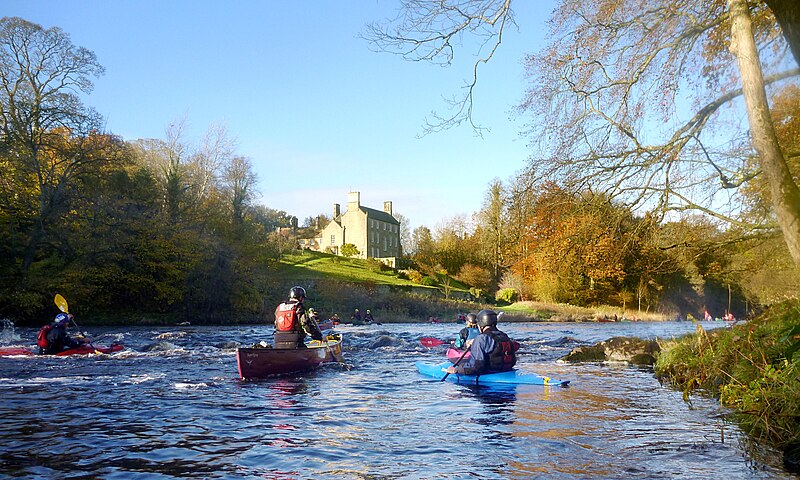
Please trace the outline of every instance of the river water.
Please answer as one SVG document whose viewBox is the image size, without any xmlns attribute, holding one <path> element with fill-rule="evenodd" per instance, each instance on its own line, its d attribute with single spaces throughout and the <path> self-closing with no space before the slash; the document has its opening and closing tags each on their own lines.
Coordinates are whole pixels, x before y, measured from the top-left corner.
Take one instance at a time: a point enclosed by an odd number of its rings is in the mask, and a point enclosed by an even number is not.
<svg viewBox="0 0 800 480">
<path fill-rule="evenodd" d="M 695 397 L 684 403 L 682 393 L 660 385 L 649 370 L 618 365 L 562 364 L 556 360 L 573 348 L 623 334 L 645 338 L 675 336 L 695 329 L 690 322 L 632 323 L 501 323 L 501 328 L 523 344 L 517 366 L 531 372 L 572 381 L 569 387 L 522 386 L 498 389 L 476 388 L 426 378 L 415 372 L 414 361 L 442 362 L 445 347 L 425 348 L 418 341 L 423 336 L 451 339 L 461 326 L 453 324 L 395 324 L 337 327 L 344 334 L 345 365 L 327 365 L 309 374 L 246 383 L 238 379 L 234 348 L 271 338 L 270 326 L 89 328 L 91 336 L 106 335 L 95 343 L 122 341 L 127 349 L 112 355 L 60 357 L 0 357 L 0 478 L 100 478 L 104 479 L 231 478 L 305 479 L 334 478 L 374 479 L 461 478 L 643 478 L 712 478 L 717 479 L 790 478 L 776 452 L 749 449 L 737 427 L 727 421 L 716 401 Z M 3 330 L 2 346 L 35 344 L 35 329 Z"/>
</svg>

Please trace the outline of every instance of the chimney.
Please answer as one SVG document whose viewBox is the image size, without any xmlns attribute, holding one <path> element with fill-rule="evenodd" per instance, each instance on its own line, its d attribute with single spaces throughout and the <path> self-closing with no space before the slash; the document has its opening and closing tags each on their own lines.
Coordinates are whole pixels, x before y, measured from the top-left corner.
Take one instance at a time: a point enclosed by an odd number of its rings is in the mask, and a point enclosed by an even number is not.
<svg viewBox="0 0 800 480">
<path fill-rule="evenodd" d="M 360 209 L 360 192 L 350 192 L 348 195 L 348 211 L 352 210 L 353 211 Z"/>
<path fill-rule="evenodd" d="M 392 215 L 392 202 L 390 201 L 384 201 L 384 212 L 389 213 L 387 214 Z"/>
<path fill-rule="evenodd" d="M 340 217 L 340 205 L 337 203 L 336 202 L 333 206 L 333 219 L 335 220 Z"/>
</svg>

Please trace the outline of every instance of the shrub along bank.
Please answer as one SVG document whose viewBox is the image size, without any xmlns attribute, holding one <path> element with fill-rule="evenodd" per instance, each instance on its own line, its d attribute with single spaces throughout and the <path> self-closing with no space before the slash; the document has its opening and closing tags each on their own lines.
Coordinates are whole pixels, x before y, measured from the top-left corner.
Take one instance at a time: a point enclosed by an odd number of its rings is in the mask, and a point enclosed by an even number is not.
<svg viewBox="0 0 800 480">
<path fill-rule="evenodd" d="M 655 367 L 656 377 L 683 390 L 685 400 L 694 392 L 717 397 L 721 404 L 732 409 L 739 424 L 753 439 L 784 449 L 786 467 L 797 472 L 797 456 L 800 444 L 800 301 L 791 301 L 773 307 L 752 321 L 726 329 L 706 331 L 698 324 L 696 333 L 663 343 Z"/>
</svg>

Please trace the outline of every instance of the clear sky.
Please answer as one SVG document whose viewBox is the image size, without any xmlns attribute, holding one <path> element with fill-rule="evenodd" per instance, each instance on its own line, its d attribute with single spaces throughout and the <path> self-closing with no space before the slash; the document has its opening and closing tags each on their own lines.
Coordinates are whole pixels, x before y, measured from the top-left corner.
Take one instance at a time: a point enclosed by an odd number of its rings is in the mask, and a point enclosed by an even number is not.
<svg viewBox="0 0 800 480">
<path fill-rule="evenodd" d="M 520 134 L 524 121 L 512 113 L 524 90 L 522 58 L 541 46 L 551 8 L 549 0 L 526 0 L 515 3 L 518 29 L 509 30 L 495 59 L 482 69 L 475 98 L 474 119 L 492 130 L 479 139 L 468 125 L 418 138 L 429 112 L 447 113 L 445 99 L 458 94 L 471 72 L 468 51 L 455 51 L 459 65 L 448 69 L 425 63 L 408 62 L 388 53 L 374 53 L 359 35 L 367 23 L 394 16 L 399 0 L 235 1 L 171 0 L 3 0 L 2 15 L 20 17 L 48 28 L 56 26 L 69 33 L 74 44 L 93 50 L 106 70 L 85 102 L 105 117 L 108 131 L 127 139 L 162 138 L 169 123 L 185 117 L 188 124 L 187 139 L 193 145 L 211 124 L 222 124 L 238 142 L 237 154 L 250 157 L 259 178 L 260 203 L 303 219 L 320 213 L 331 214 L 334 203 L 346 205 L 348 191 L 360 191 L 362 205 L 382 210 L 384 200 L 392 200 L 394 211 L 405 215 L 412 228 L 423 225 L 433 228 L 442 220 L 479 211 L 489 182 L 496 178 L 506 181 L 524 166 L 528 150 Z"/>
</svg>

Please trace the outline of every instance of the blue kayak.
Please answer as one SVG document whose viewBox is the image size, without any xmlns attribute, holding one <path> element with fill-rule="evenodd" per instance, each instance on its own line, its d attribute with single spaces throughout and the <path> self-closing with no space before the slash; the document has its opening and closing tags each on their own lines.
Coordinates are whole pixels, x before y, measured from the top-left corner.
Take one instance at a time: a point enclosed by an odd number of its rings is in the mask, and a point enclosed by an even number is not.
<svg viewBox="0 0 800 480">
<path fill-rule="evenodd" d="M 507 384 L 523 384 L 546 385 L 567 386 L 569 381 L 561 380 L 525 372 L 515 369 L 510 371 L 480 375 L 481 376 L 451 374 L 447 376 L 447 380 L 456 383 L 478 385 Z M 444 378 L 446 373 L 446 369 L 453 364 L 449 361 L 437 364 L 432 364 L 421 362 L 416 362 L 416 368 L 421 374 L 438 379 Z"/>
</svg>

